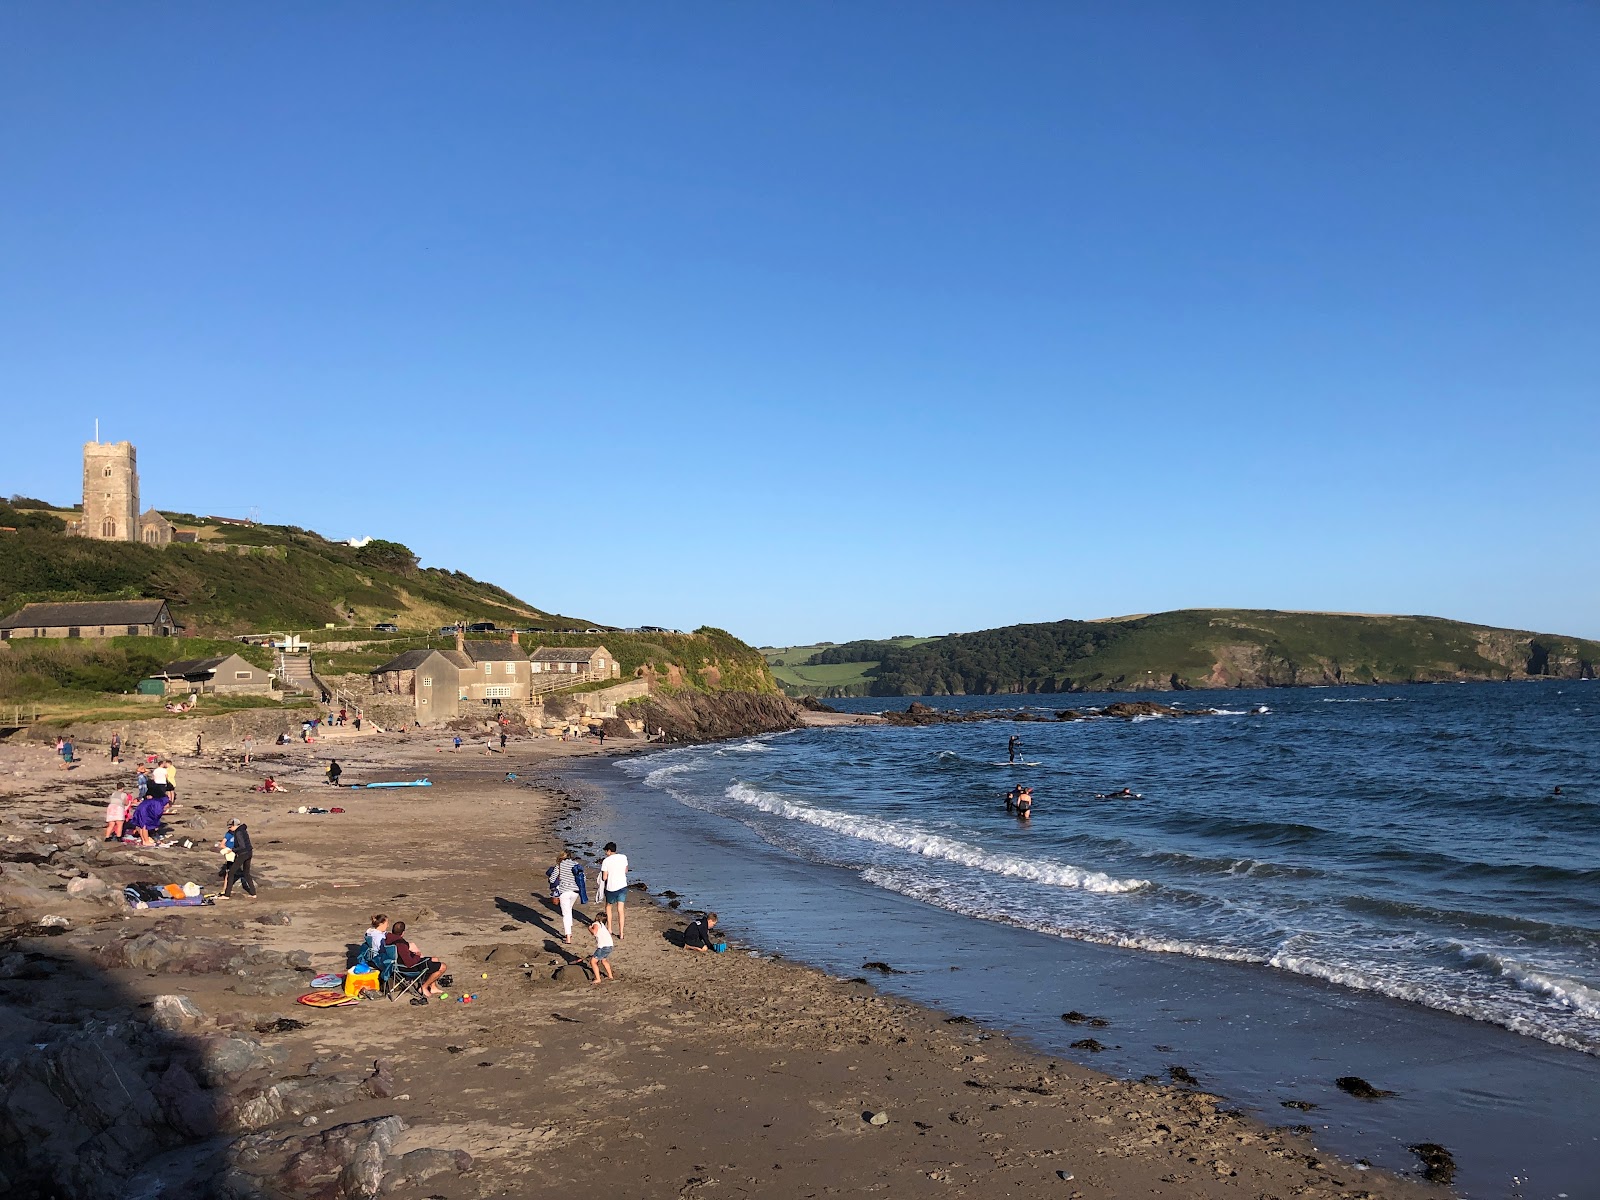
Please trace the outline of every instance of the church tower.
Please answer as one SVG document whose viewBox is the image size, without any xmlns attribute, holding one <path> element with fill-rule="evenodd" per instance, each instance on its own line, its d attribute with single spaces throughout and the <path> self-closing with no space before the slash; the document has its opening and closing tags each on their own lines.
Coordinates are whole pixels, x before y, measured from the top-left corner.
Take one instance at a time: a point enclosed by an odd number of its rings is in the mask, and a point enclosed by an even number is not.
<svg viewBox="0 0 1600 1200">
<path fill-rule="evenodd" d="M 139 540 L 139 487 L 135 448 L 130 442 L 106 443 L 95 441 L 84 445 L 83 516 L 79 531 L 82 536 L 103 540 L 132 542 Z"/>
</svg>

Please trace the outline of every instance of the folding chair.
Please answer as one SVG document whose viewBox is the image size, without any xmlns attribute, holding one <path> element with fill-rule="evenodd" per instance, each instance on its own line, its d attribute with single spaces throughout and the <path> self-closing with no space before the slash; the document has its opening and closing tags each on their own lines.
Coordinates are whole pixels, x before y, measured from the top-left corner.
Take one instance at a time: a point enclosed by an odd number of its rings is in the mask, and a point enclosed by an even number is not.
<svg viewBox="0 0 1600 1200">
<path fill-rule="evenodd" d="M 421 997 L 421 985 L 428 972 L 426 966 L 407 968 L 398 963 L 396 946 L 386 945 L 377 952 L 373 964 L 379 972 L 379 991 L 391 1000 L 398 996 L 411 995 Z"/>
</svg>

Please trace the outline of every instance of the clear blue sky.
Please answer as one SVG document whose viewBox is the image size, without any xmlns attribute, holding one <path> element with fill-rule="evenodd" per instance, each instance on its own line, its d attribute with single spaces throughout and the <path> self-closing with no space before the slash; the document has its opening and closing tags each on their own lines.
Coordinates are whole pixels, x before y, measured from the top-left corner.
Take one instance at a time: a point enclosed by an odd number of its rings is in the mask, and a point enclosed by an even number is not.
<svg viewBox="0 0 1600 1200">
<path fill-rule="evenodd" d="M 1600 9 L 1584 2 L 1206 3 L 74 4 L 22 1 L 0 16 L 0 490 L 76 500 L 81 444 L 93 431 L 137 442 L 147 503 L 406 541 L 425 559 L 499 582 L 544 608 L 617 624 L 722 625 L 758 643 L 929 632 L 1206 605 L 1420 612 L 1600 637 Z"/>
</svg>

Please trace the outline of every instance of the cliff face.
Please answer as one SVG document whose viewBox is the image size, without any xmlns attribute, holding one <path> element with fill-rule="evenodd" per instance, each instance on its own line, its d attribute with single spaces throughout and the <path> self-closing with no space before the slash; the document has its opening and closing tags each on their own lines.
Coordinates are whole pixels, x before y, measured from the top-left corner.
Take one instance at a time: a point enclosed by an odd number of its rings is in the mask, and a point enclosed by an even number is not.
<svg viewBox="0 0 1600 1200">
<path fill-rule="evenodd" d="M 859 672 L 872 696 L 1172 690 L 1550 678 L 1589 679 L 1600 673 L 1600 642 L 1524 631 L 1493 628 L 1431 617 L 1283 612 L 1264 610 L 1188 610 L 1103 622 L 1068 621 L 1008 627 L 885 647 L 881 662 L 864 665 Z"/>
<path fill-rule="evenodd" d="M 730 691 L 711 693 L 685 691 L 668 695 L 654 696 L 623 707 L 628 717 L 643 720 L 650 735 L 662 733 L 668 742 L 701 742 L 789 730 L 799 726 L 800 706 L 780 694 Z"/>
</svg>

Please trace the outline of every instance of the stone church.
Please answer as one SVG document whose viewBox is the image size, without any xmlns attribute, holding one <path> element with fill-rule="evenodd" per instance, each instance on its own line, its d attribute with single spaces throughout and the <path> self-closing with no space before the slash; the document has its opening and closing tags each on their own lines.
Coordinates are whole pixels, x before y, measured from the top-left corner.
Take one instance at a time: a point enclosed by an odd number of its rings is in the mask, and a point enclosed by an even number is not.
<svg viewBox="0 0 1600 1200">
<path fill-rule="evenodd" d="M 171 523 L 152 508 L 141 515 L 136 449 L 130 442 L 104 443 L 93 441 L 84 445 L 83 515 L 75 531 L 82 536 L 104 540 L 166 545 L 173 541 L 175 530 Z"/>
</svg>

